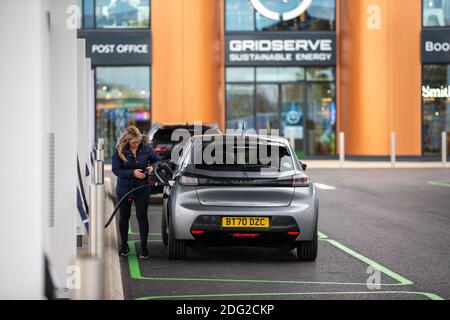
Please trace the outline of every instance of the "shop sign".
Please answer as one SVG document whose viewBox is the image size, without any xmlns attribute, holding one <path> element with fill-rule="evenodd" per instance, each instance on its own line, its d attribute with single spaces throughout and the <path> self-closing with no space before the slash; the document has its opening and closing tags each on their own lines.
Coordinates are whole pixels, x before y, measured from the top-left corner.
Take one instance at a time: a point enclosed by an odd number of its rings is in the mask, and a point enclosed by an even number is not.
<svg viewBox="0 0 450 320">
<path fill-rule="evenodd" d="M 450 63 L 450 28 L 438 28 L 440 29 L 422 30 L 422 63 Z"/>
<path fill-rule="evenodd" d="M 422 97 L 425 98 L 443 98 L 441 99 L 449 98 L 450 100 L 450 84 L 449 86 L 431 87 L 428 85 L 422 87 Z"/>
<path fill-rule="evenodd" d="M 226 65 L 230 66 L 251 65 L 280 66 L 278 65 L 315 66 L 334 66 L 336 63 L 336 34 L 333 32 L 273 32 L 269 33 L 259 32 L 234 32 L 226 34 Z"/>
<path fill-rule="evenodd" d="M 79 32 L 78 37 L 86 39 L 86 56 L 92 59 L 92 65 L 96 66 L 103 65 L 151 65 L 151 37 L 150 30 L 117 30 L 113 31 L 95 30 L 84 30 Z"/>
</svg>

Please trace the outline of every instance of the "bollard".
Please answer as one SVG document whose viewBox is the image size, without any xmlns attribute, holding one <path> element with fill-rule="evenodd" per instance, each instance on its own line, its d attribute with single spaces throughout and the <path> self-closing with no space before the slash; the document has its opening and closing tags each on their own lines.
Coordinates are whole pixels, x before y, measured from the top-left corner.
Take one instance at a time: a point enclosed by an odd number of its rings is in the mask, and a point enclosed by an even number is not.
<svg viewBox="0 0 450 320">
<path fill-rule="evenodd" d="M 104 224 L 105 196 L 105 188 L 103 178 L 103 174 L 99 172 L 103 170 L 103 161 L 96 161 L 94 168 L 95 183 L 90 185 L 90 194 L 91 198 L 90 205 L 91 210 L 89 231 L 89 250 L 91 257 L 99 259 L 102 263 L 104 260 L 104 232 L 103 228 Z"/>
<path fill-rule="evenodd" d="M 96 160 L 105 162 L 104 161 L 104 139 L 100 138 L 97 144 L 96 149 Z"/>
<path fill-rule="evenodd" d="M 442 163 L 443 167 L 446 167 L 447 159 L 447 132 L 442 132 L 442 143 L 441 148 L 442 152 Z"/>
<path fill-rule="evenodd" d="M 105 288 L 103 272 L 104 268 L 104 263 L 96 259 L 89 257 L 82 257 L 77 259 L 72 282 L 73 288 L 71 298 L 75 300 L 104 300 L 104 286 Z"/>
<path fill-rule="evenodd" d="M 90 205 L 91 211 L 89 223 L 89 250 L 90 260 L 82 261 L 80 268 L 82 275 L 82 285 L 79 294 L 83 299 L 103 299 L 105 286 L 104 279 L 105 274 L 104 271 L 105 251 L 104 247 L 105 243 L 104 237 L 105 203 L 104 167 L 104 161 L 94 161 L 94 183 L 90 185 Z"/>
<path fill-rule="evenodd" d="M 339 150 L 340 166 L 342 167 L 344 166 L 345 158 L 345 136 L 344 132 L 341 132 L 339 136 L 340 142 L 340 152 Z"/>
<path fill-rule="evenodd" d="M 391 132 L 391 163 L 392 167 L 395 167 L 396 161 L 396 137 L 395 132 Z"/>
<path fill-rule="evenodd" d="M 95 162 L 94 160 L 94 184 L 104 184 L 104 161 L 100 161 L 96 160 Z"/>
</svg>

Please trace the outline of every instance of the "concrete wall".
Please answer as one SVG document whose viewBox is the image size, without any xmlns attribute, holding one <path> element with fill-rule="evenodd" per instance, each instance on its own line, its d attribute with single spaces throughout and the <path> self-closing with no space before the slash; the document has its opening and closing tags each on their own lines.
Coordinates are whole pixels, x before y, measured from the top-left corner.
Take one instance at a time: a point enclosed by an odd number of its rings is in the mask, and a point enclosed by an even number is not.
<svg viewBox="0 0 450 320">
<path fill-rule="evenodd" d="M 48 103 L 47 86 L 49 75 L 45 69 L 48 52 L 47 44 L 48 28 L 45 13 L 46 8 L 45 1 L 31 0 L 1 0 L 0 5 L 0 39 L 2 44 L 0 52 L 0 118 L 2 122 L 0 132 L 3 142 L 1 156 L 0 175 L 2 179 L 0 195 L 1 199 L 0 204 L 0 280 L 1 286 L 0 299 L 43 299 L 44 265 L 43 261 L 45 246 L 44 231 L 48 223 L 47 147 Z"/>
<path fill-rule="evenodd" d="M 76 177 L 76 110 L 77 106 L 76 83 L 76 29 L 68 29 L 66 9 L 75 1 L 69 0 L 1 0 L 0 5 L 0 39 L 2 46 L 0 53 L 0 117 L 2 121 L 0 132 L 4 142 L 1 154 L 0 175 L 2 179 L 0 209 L 1 220 L 0 227 L 0 299 L 44 299 L 44 254 L 48 255 L 60 287 L 65 287 L 67 267 L 75 257 Z M 54 217 L 50 220 L 49 167 L 49 133 L 55 133 L 55 172 Z"/>
<path fill-rule="evenodd" d="M 51 20 L 50 45 L 50 124 L 49 131 L 55 133 L 55 178 L 55 210 L 54 227 L 50 228 L 49 239 L 50 244 L 49 257 L 59 279 L 58 287 L 62 288 L 66 287 L 67 266 L 73 263 L 76 256 L 76 219 L 77 215 L 76 204 L 77 177 L 76 164 L 77 140 L 77 49 L 76 30 L 67 25 L 69 18 L 67 8 L 76 2 L 73 0 L 49 0 Z"/>
</svg>

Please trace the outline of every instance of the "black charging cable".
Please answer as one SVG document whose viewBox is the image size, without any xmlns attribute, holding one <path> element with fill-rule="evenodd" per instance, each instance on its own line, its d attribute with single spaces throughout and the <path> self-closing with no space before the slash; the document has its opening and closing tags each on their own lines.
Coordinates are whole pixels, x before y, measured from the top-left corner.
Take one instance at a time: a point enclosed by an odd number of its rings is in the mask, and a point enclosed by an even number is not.
<svg viewBox="0 0 450 320">
<path fill-rule="evenodd" d="M 147 184 L 136 188 L 131 190 L 124 195 L 117 204 L 109 219 L 104 228 L 108 228 L 114 219 L 122 203 L 131 195 L 137 191 L 144 189 L 158 186 L 158 183 L 154 184 Z M 173 173 L 170 167 L 167 163 L 163 162 L 159 162 L 154 165 L 154 172 L 156 176 L 160 181 L 169 180 Z M 162 183 L 163 186 L 168 184 Z"/>
</svg>

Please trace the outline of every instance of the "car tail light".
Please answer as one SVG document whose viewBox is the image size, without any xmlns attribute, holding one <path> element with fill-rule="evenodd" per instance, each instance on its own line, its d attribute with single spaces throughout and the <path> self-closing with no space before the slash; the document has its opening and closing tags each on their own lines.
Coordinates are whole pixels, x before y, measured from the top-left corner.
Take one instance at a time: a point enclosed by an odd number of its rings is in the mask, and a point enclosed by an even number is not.
<svg viewBox="0 0 450 320">
<path fill-rule="evenodd" d="M 297 236 L 301 233 L 297 231 L 291 231 L 287 233 L 289 234 L 287 235 L 293 236 Z"/>
<path fill-rule="evenodd" d="M 307 175 L 303 174 L 297 174 L 299 175 L 294 175 L 293 178 L 292 182 L 294 187 L 308 187 L 310 183 L 309 178 Z"/>
<path fill-rule="evenodd" d="M 183 175 L 180 178 L 179 182 L 181 185 L 188 186 L 198 186 L 199 184 L 198 178 L 193 176 Z"/>
<path fill-rule="evenodd" d="M 171 148 L 167 147 L 158 146 L 154 148 L 154 151 L 157 153 L 164 153 L 170 151 L 170 149 Z"/>
<path fill-rule="evenodd" d="M 191 233 L 193 235 L 201 235 L 205 233 L 205 231 L 201 230 L 192 230 Z"/>
<path fill-rule="evenodd" d="M 242 234 L 238 233 L 232 233 L 231 236 L 237 238 L 256 238 L 260 236 L 262 234 L 256 233 L 252 234 L 246 233 Z"/>
</svg>

